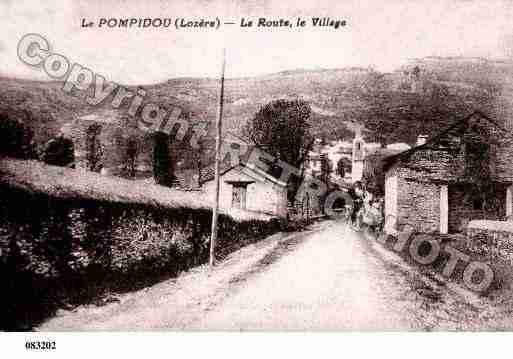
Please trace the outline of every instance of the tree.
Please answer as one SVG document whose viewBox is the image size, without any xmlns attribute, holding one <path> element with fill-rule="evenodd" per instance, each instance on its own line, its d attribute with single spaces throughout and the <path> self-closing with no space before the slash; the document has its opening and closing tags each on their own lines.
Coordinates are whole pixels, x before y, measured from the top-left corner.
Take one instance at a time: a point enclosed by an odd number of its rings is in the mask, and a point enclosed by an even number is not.
<svg viewBox="0 0 513 359">
<path fill-rule="evenodd" d="M 205 149 L 204 142 L 201 140 L 198 141 L 198 146 L 197 151 L 194 151 L 193 154 L 194 168 L 196 169 L 197 173 L 197 178 L 196 185 L 200 186 L 201 180 L 201 175 L 203 164 L 202 159 L 202 155 L 203 157 Z"/>
<path fill-rule="evenodd" d="M 281 99 L 273 101 L 262 107 L 248 123 L 243 130 L 244 135 L 254 144 L 271 155 L 277 160 L 280 160 L 296 168 L 301 168 L 313 143 L 313 141 L 309 133 L 309 126 L 308 122 L 311 114 L 311 109 L 308 103 L 301 100 L 289 100 Z M 302 173 L 298 176 L 293 175 L 289 180 L 289 191 L 288 196 L 290 202 L 294 199 L 302 179 L 303 175 Z M 277 167 L 281 166 L 274 166 L 273 170 Z"/>
<path fill-rule="evenodd" d="M 140 145 L 138 139 L 134 136 L 130 136 L 127 140 L 126 144 L 125 153 L 125 169 L 124 167 L 125 176 L 129 178 L 134 178 L 136 174 L 136 168 L 137 158 L 139 154 L 140 150 Z"/>
<path fill-rule="evenodd" d="M 378 197 L 384 196 L 385 190 L 385 181 L 384 160 L 386 157 L 386 155 L 377 153 L 379 154 L 368 155 L 366 158 L 362 179 L 363 185 L 367 191 Z"/>
<path fill-rule="evenodd" d="M 87 129 L 86 134 L 86 162 L 87 168 L 91 171 L 96 172 L 100 172 L 103 167 L 103 163 L 102 163 L 104 151 L 101 143 L 99 138 L 102 128 L 102 126 L 98 124 L 93 124 Z"/>
<path fill-rule="evenodd" d="M 51 139 L 47 142 L 43 151 L 42 160 L 46 163 L 50 165 L 65 167 L 75 168 L 74 144 L 72 140 L 65 137 L 62 132 L 55 137 Z"/>
<path fill-rule="evenodd" d="M 156 132 L 153 137 L 154 139 L 153 168 L 155 182 L 160 185 L 171 187 L 175 179 L 174 172 L 174 164 L 172 160 L 169 148 L 170 141 L 170 137 L 166 133 L 160 132 Z"/>
<path fill-rule="evenodd" d="M 413 68 L 412 73 L 413 77 L 417 80 L 421 79 L 420 78 L 421 71 L 418 65 L 417 65 Z"/>
<path fill-rule="evenodd" d="M 328 157 L 326 153 L 322 153 L 320 156 L 321 166 L 321 170 L 320 177 L 319 179 L 329 187 L 330 180 L 330 176 L 332 172 L 332 167 L 331 162 Z"/>
<path fill-rule="evenodd" d="M 0 155 L 17 158 L 25 159 L 34 158 L 36 157 L 33 139 L 34 134 L 31 128 L 18 121 L 9 118 L 5 116 L 0 115 Z"/>
<path fill-rule="evenodd" d="M 421 133 L 436 134 L 449 125 L 452 119 L 464 117 L 478 109 L 486 113 L 492 113 L 497 100 L 497 92 L 495 86 L 483 89 L 479 86 L 471 87 L 465 90 L 458 88 L 449 89 L 446 85 L 431 80 L 424 91 L 412 92 L 397 91 L 391 88 L 383 90 L 378 88 L 360 89 L 355 89 L 356 96 L 361 103 L 352 115 L 354 121 L 364 125 L 366 130 L 366 137 L 368 141 L 381 143 L 383 147 L 391 143 L 398 142 L 415 143 L 417 135 Z"/>
<path fill-rule="evenodd" d="M 350 172 L 351 168 L 351 161 L 348 159 L 344 157 L 341 157 L 337 163 L 336 170 L 336 174 L 342 178 L 344 178 L 346 173 L 346 172 Z"/>
</svg>

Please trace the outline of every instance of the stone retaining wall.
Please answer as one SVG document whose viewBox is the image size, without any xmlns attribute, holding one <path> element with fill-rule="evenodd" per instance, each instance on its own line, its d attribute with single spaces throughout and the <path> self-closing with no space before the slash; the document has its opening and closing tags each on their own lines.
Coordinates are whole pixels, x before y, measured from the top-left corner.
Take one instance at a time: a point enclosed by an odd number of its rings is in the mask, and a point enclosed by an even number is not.
<svg viewBox="0 0 513 359">
<path fill-rule="evenodd" d="M 467 231 L 467 247 L 470 251 L 479 255 L 483 255 L 491 260 L 502 260 L 508 262 L 513 266 L 513 222 L 507 221 L 476 220 L 469 223 Z"/>
</svg>

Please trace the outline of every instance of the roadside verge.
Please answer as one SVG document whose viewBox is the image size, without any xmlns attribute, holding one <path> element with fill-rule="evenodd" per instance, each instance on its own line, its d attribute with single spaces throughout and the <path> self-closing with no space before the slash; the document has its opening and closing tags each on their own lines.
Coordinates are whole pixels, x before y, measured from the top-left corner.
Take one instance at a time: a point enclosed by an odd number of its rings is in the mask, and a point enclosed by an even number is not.
<svg viewBox="0 0 513 359">
<path fill-rule="evenodd" d="M 91 305 L 84 305 L 71 310 L 60 310 L 57 315 L 40 325 L 36 330 L 42 331 L 139 330 L 182 330 L 192 326 L 190 324 L 201 318 L 205 313 L 221 303 L 226 298 L 238 290 L 250 276 L 265 270 L 267 266 L 296 248 L 311 234 L 323 228 L 328 224 L 324 222 L 314 224 L 306 231 L 289 234 L 285 233 L 277 233 L 260 241 L 246 246 L 229 255 L 212 270 L 206 265 L 201 265 L 181 274 L 176 278 L 167 280 L 150 287 L 135 292 L 123 294 L 110 299 L 109 303 L 101 306 Z"/>
</svg>

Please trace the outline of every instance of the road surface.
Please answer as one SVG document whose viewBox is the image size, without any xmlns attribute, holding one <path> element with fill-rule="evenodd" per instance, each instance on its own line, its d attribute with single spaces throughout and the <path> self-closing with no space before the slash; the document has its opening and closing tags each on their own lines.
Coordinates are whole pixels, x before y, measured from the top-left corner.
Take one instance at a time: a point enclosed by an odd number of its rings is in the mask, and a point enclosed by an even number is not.
<svg viewBox="0 0 513 359">
<path fill-rule="evenodd" d="M 424 286 L 396 269 L 387 266 L 385 261 L 372 247 L 368 240 L 343 223 L 336 223 L 322 231 L 312 235 L 267 269 L 258 273 L 220 306 L 214 308 L 192 327 L 196 329 L 241 330 L 420 330 L 427 329 L 432 325 L 418 316 L 432 300 L 418 297 L 412 285 Z"/>
<path fill-rule="evenodd" d="M 428 285 L 416 272 L 403 269 L 377 249 L 378 244 L 355 232 L 346 224 L 332 221 L 317 225 L 317 230 L 276 240 L 272 239 L 257 246 L 243 249 L 242 254 L 213 271 L 197 270 L 176 280 L 170 280 L 142 291 L 119 298 L 119 302 L 98 307 L 88 306 L 65 312 L 43 324 L 39 330 L 177 330 L 362 330 L 471 330 L 496 328 L 490 321 L 490 311 L 468 303 L 466 299 L 448 291 L 445 287 Z"/>
</svg>

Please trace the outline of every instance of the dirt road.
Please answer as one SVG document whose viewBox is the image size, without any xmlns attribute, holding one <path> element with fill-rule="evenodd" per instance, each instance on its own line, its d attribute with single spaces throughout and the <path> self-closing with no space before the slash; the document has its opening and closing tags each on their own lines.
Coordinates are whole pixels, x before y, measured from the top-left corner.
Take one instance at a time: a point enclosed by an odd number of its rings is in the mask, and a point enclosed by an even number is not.
<svg viewBox="0 0 513 359">
<path fill-rule="evenodd" d="M 362 330 L 375 329 L 412 329 L 418 327 L 408 314 L 409 306 L 396 298 L 404 290 L 390 278 L 395 273 L 389 273 L 383 265 L 350 228 L 342 224 L 336 224 L 312 236 L 264 272 L 258 273 L 242 288 L 220 306 L 215 308 L 193 327 L 198 329 L 263 330 L 303 330 L 358 329 Z"/>
<path fill-rule="evenodd" d="M 495 328 L 490 321 L 491 311 L 468 303 L 466 299 L 451 292 L 442 286 L 428 284 L 414 271 L 405 270 L 377 249 L 378 244 L 366 239 L 343 223 L 325 222 L 312 231 L 287 237 L 274 237 L 255 245 L 243 249 L 213 271 L 204 267 L 196 269 L 174 280 L 169 280 L 139 292 L 119 296 L 118 302 L 99 307 L 87 306 L 63 313 L 40 326 L 39 330 L 235 330 L 449 330 L 465 329 L 470 330 Z"/>
</svg>

